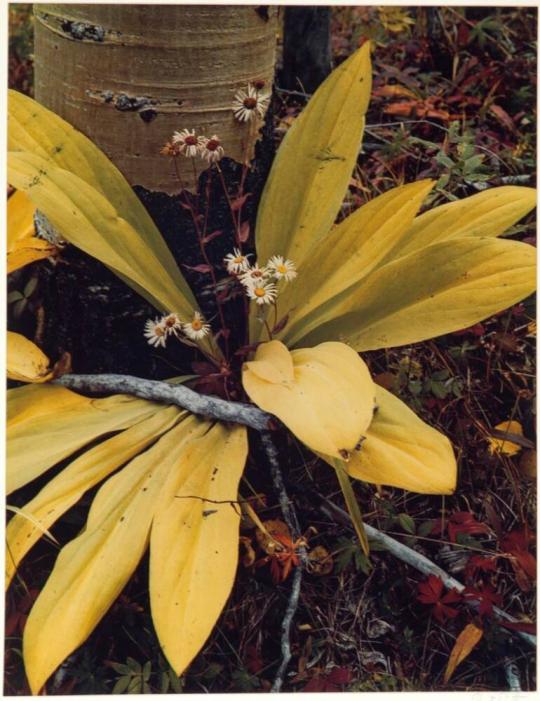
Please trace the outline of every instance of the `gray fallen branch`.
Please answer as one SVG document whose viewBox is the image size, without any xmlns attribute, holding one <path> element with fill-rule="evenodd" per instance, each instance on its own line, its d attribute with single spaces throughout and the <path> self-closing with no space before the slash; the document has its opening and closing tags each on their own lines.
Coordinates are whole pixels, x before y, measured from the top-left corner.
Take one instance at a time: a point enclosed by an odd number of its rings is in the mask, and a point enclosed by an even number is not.
<svg viewBox="0 0 540 701">
<path fill-rule="evenodd" d="M 372 543 L 380 545 L 394 556 L 426 575 L 433 575 L 441 579 L 445 587 L 449 589 L 454 589 L 460 592 L 465 588 L 463 584 L 448 574 L 441 568 L 426 557 L 368 524 L 364 524 L 367 536 Z M 348 513 L 329 500 L 325 500 L 320 508 L 328 514 L 337 516 L 341 522 L 350 525 L 350 518 Z M 531 646 L 536 647 L 536 637 L 523 631 L 509 631 L 518 635 Z M 494 605 L 493 610 L 497 618 L 516 623 L 516 619 Z M 473 608 L 478 608 L 478 603 L 473 600 L 465 602 Z"/>
<path fill-rule="evenodd" d="M 198 415 L 227 422 L 242 424 L 259 431 L 267 431 L 271 429 L 270 422 L 276 418 L 254 406 L 238 402 L 230 402 L 217 397 L 200 394 L 183 385 L 173 385 L 160 381 L 149 380 L 127 375 L 115 374 L 78 375 L 72 374 L 64 374 L 54 383 L 79 392 L 119 394 L 126 393 L 144 399 L 178 406 Z"/>
<path fill-rule="evenodd" d="M 281 624 L 281 647 L 282 659 L 275 676 L 271 689 L 271 693 L 278 693 L 281 689 L 285 673 L 291 658 L 290 637 L 290 628 L 298 606 L 303 570 L 307 563 L 307 555 L 305 547 L 301 546 L 296 549 L 299 555 L 300 563 L 294 570 L 291 589 L 286 610 Z M 270 433 L 266 431 L 261 433 L 261 440 L 270 466 L 272 479 L 278 493 L 280 506 L 285 521 L 291 533 L 293 541 L 297 540 L 301 534 L 298 519 L 293 505 L 288 498 L 279 463 L 279 455 Z"/>
</svg>

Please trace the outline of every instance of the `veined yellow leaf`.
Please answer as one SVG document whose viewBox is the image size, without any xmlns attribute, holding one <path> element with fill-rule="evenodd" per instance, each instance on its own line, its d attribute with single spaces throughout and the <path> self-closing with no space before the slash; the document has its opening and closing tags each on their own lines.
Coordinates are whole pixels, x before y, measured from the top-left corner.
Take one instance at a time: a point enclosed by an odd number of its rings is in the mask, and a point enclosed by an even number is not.
<svg viewBox="0 0 540 701">
<path fill-rule="evenodd" d="M 138 233 L 166 270 L 168 275 L 191 306 L 196 308 L 190 289 L 177 267 L 173 257 L 148 213 L 122 174 L 100 149 L 89 139 L 64 120 L 31 98 L 13 90 L 8 90 L 8 150 L 29 152 L 75 174 L 107 199 L 120 217 L 126 220 Z"/>
<path fill-rule="evenodd" d="M 536 286 L 535 249 L 527 244 L 499 239 L 470 237 L 438 243 L 387 264 L 376 271 L 367 278 L 310 314 L 288 339 L 289 346 L 319 343 L 329 338 L 338 338 L 348 342 L 358 351 L 397 346 L 420 341 L 464 328 L 512 305 L 533 292 Z"/>
<path fill-rule="evenodd" d="M 151 416 L 162 408 L 159 404 L 123 395 L 116 395 L 101 399 L 95 399 L 84 397 L 77 403 L 66 402 L 58 407 L 54 405 L 55 394 L 48 391 L 56 388 L 46 385 L 40 386 L 42 403 L 47 402 L 47 396 L 51 397 L 50 410 L 45 413 L 38 411 L 34 416 L 30 410 L 25 420 L 8 424 L 7 433 L 7 468 L 6 489 L 8 494 L 30 482 L 58 462 L 96 438 L 105 434 L 124 429 L 142 420 Z"/>
<path fill-rule="evenodd" d="M 442 434 L 424 422 L 399 399 L 381 387 L 376 386 L 376 395 L 377 409 L 359 451 L 355 451 L 347 464 L 348 473 L 354 478 L 368 482 L 396 487 L 419 493 L 434 494 L 450 494 L 455 490 L 457 477 L 457 467 L 455 457 L 449 440 Z"/>
<path fill-rule="evenodd" d="M 256 243 L 259 261 L 264 262 L 273 255 L 277 254 L 292 258 L 297 265 L 301 263 L 309 249 L 315 247 L 334 222 L 342 202 L 360 147 L 371 88 L 370 45 L 366 43 L 328 77 L 311 98 L 307 106 L 289 129 L 278 151 L 262 196 L 257 218 Z"/>
<path fill-rule="evenodd" d="M 176 673 L 180 675 L 203 646 L 223 608 L 233 585 L 238 555 L 240 509 L 229 502 L 237 500 L 238 486 L 247 455 L 247 438 L 245 427 L 228 428 L 218 423 L 205 435 L 190 441 L 160 495 L 151 531 L 150 548 L 150 596 L 153 622 L 164 653 Z"/>
<path fill-rule="evenodd" d="M 290 309 L 290 320 L 282 335 L 285 339 L 298 323 L 310 312 L 367 276 L 380 265 L 381 261 L 406 234 L 425 197 L 433 187 L 433 181 L 424 180 L 395 188 L 373 199 L 361 207 L 333 228 L 310 253 L 298 270 L 299 276 L 295 283 L 285 286 L 279 297 L 280 314 L 284 316 Z"/>
<path fill-rule="evenodd" d="M 18 333 L 7 331 L 7 375 L 9 379 L 25 382 L 38 383 L 42 383 L 51 379 L 53 374 L 50 370 L 48 358 L 35 344 L 22 335 Z"/>
<path fill-rule="evenodd" d="M 7 391 L 6 413 L 7 417 L 7 429 L 12 430 L 15 425 L 34 420 L 42 416 L 53 415 L 60 411 L 88 403 L 89 399 L 60 385 L 38 385 L 28 384 Z"/>
<path fill-rule="evenodd" d="M 35 207 L 25 192 L 16 191 L 8 198 L 7 205 L 7 247 L 8 253 L 12 248 L 17 240 L 32 237 L 35 231 L 33 216 L 35 211 Z"/>
<path fill-rule="evenodd" d="M 294 350 L 290 355 L 293 365 L 294 377 L 292 381 L 286 367 L 284 356 L 288 351 L 280 341 L 272 341 L 258 347 L 254 360 L 243 364 L 243 386 L 251 400 L 264 410 L 274 414 L 304 443 L 311 449 L 340 459 L 353 449 L 367 429 L 373 414 L 375 391 L 374 385 L 366 365 L 352 349 L 340 343 L 327 342 L 314 348 Z M 275 356 L 276 376 L 272 376 L 267 369 Z"/>
<path fill-rule="evenodd" d="M 32 200 L 64 238 L 107 265 L 122 276 L 156 307 L 163 311 L 176 311 L 186 319 L 191 319 L 195 305 L 192 295 L 188 298 L 169 275 L 157 257 L 127 220 L 123 219 L 103 195 L 75 174 L 57 167 L 50 162 L 35 155 L 21 152 L 11 152 L 8 157 L 9 180 L 17 188 L 27 192 Z"/>
<path fill-rule="evenodd" d="M 139 454 L 178 422 L 185 417 L 186 413 L 174 407 L 168 407 L 157 411 L 155 415 L 140 422 L 89 450 L 75 460 L 53 479 L 29 502 L 23 508 L 23 515 L 16 516 L 10 520 L 6 530 L 6 587 L 8 586 L 21 560 L 47 529 L 64 513 L 80 499 L 85 492 L 108 476 L 116 469 Z"/>
<path fill-rule="evenodd" d="M 387 260 L 389 261 L 439 242 L 471 236 L 476 237 L 498 237 L 535 207 L 537 194 L 535 188 L 512 186 L 504 186 L 490 189 L 463 199 L 436 207 L 416 218 L 404 236 L 390 252 Z"/>
<path fill-rule="evenodd" d="M 86 639 L 119 594 L 136 567 L 145 549 L 161 489 L 176 466 L 188 440 L 208 429 L 208 424 L 189 416 L 185 421 L 165 434 L 157 443 L 131 462 L 102 486 L 93 502 L 84 532 L 64 547 L 46 584 L 31 610 L 24 632 L 23 653 L 26 671 L 32 693 L 36 694 L 59 664 Z"/>
</svg>

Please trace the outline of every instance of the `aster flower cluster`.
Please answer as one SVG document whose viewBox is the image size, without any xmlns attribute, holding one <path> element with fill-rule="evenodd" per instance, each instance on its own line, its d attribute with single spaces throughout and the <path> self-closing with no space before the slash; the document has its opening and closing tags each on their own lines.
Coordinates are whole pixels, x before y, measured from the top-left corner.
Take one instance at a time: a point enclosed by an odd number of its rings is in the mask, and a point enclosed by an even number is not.
<svg viewBox="0 0 540 701">
<path fill-rule="evenodd" d="M 252 266 L 249 261 L 249 255 L 243 255 L 240 249 L 236 248 L 223 259 L 227 269 L 230 275 L 235 275 L 245 290 L 248 297 L 259 305 L 275 303 L 278 292 L 276 281 L 282 280 L 291 281 L 297 276 L 295 265 L 292 261 L 281 256 L 276 255 L 270 258 L 265 266 L 260 266 L 255 262 Z"/>
<path fill-rule="evenodd" d="M 160 346 L 165 348 L 167 340 L 170 336 L 175 336 L 178 340 L 184 336 L 193 341 L 197 341 L 205 337 L 210 332 L 210 325 L 205 322 L 200 312 L 195 311 L 191 322 L 182 322 L 177 313 L 170 313 L 160 318 L 153 320 L 147 320 L 144 333 L 148 343 L 156 348 Z"/>
<path fill-rule="evenodd" d="M 205 160 L 210 164 L 218 162 L 224 156 L 225 152 L 220 140 L 218 136 L 214 134 L 209 138 L 205 136 L 196 134 L 195 130 L 183 129 L 183 130 L 174 132 L 171 141 L 167 142 L 161 150 L 161 154 L 174 157 L 182 155 L 188 158 L 194 158 L 198 156 Z"/>
</svg>

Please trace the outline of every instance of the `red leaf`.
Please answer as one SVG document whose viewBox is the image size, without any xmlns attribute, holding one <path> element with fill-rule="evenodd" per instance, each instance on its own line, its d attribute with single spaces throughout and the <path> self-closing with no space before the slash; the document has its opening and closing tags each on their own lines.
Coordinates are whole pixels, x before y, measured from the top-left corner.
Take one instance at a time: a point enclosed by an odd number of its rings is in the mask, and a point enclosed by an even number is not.
<svg viewBox="0 0 540 701">
<path fill-rule="evenodd" d="M 459 611 L 447 605 L 461 601 L 461 595 L 455 590 L 451 590 L 442 597 L 444 585 L 441 579 L 433 575 L 429 575 L 428 579 L 417 586 L 420 593 L 417 597 L 417 600 L 424 604 L 433 605 L 432 613 L 437 620 L 442 623 L 448 618 L 454 618 L 458 615 Z"/>
<path fill-rule="evenodd" d="M 501 620 L 498 620 L 498 624 L 507 628 L 511 630 L 519 631 L 528 633 L 532 635 L 536 635 L 536 623 L 518 622 L 512 622 Z"/>
<path fill-rule="evenodd" d="M 236 211 L 240 209 L 251 195 L 251 193 L 246 193 L 246 194 L 232 201 L 231 205 L 231 209 L 232 211 Z"/>
<path fill-rule="evenodd" d="M 191 266 L 184 264 L 183 267 L 189 270 L 202 273 L 207 273 L 211 272 L 212 268 L 213 267 L 207 264 L 200 264 L 195 266 Z"/>
<path fill-rule="evenodd" d="M 480 601 L 479 609 L 479 613 L 481 617 L 485 615 L 490 616 L 493 612 L 493 605 L 501 606 L 502 602 L 502 596 L 498 593 L 490 586 L 482 583 L 478 589 L 467 587 L 463 590 L 463 595 L 465 599 L 472 599 Z"/>
<path fill-rule="evenodd" d="M 240 242 L 244 243 L 248 240 L 250 232 L 250 225 L 248 221 L 244 221 L 240 226 L 240 228 L 238 236 Z"/>
<path fill-rule="evenodd" d="M 327 677 L 327 681 L 332 683 L 336 685 L 342 685 L 349 684 L 352 679 L 352 674 L 350 670 L 346 668 L 342 667 L 334 667 L 331 671 Z"/>
<path fill-rule="evenodd" d="M 222 230 L 217 230 L 213 232 L 209 234 L 208 234 L 202 238 L 202 242 L 205 244 L 222 235 Z"/>
</svg>

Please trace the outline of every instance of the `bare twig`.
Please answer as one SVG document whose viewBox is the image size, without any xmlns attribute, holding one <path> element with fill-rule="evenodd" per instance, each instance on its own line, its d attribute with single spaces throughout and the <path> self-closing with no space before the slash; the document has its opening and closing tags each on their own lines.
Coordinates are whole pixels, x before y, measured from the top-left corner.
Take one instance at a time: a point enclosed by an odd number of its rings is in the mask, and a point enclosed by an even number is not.
<svg viewBox="0 0 540 701">
<path fill-rule="evenodd" d="M 274 679 L 271 692 L 276 693 L 280 691 L 283 683 L 283 678 L 291 658 L 290 637 L 291 624 L 298 606 L 303 568 L 307 562 L 306 548 L 300 545 L 297 550 L 300 558 L 300 563 L 294 570 L 292 586 L 287 606 L 281 627 L 281 647 L 282 659 Z M 261 431 L 261 439 L 270 467 L 273 481 L 279 496 L 280 507 L 285 521 L 291 533 L 294 542 L 300 537 L 300 528 L 296 512 L 287 495 L 279 463 L 279 456 L 270 433 Z"/>
<path fill-rule="evenodd" d="M 230 402 L 214 396 L 202 395 L 182 385 L 173 385 L 160 381 L 148 380 L 126 375 L 115 374 L 85 375 L 66 374 L 54 382 L 75 391 L 95 393 L 126 393 L 146 400 L 173 404 L 188 410 L 192 413 L 223 421 L 242 424 L 259 431 L 270 431 L 272 416 L 254 406 L 238 402 Z"/>
<path fill-rule="evenodd" d="M 380 545 L 394 556 L 426 575 L 433 575 L 441 579 L 445 587 L 449 589 L 454 589 L 460 592 L 465 588 L 463 584 L 448 574 L 441 568 L 426 557 L 368 524 L 364 525 L 368 538 L 372 543 Z M 350 525 L 351 521 L 348 513 L 326 498 L 320 508 L 329 515 L 338 517 L 339 521 Z M 497 618 L 512 622 L 517 622 L 515 618 L 494 605 L 493 610 Z M 536 637 L 523 631 L 513 631 L 531 646 L 536 647 Z M 474 608 L 478 608 L 478 602 L 467 600 L 467 604 Z"/>
</svg>

